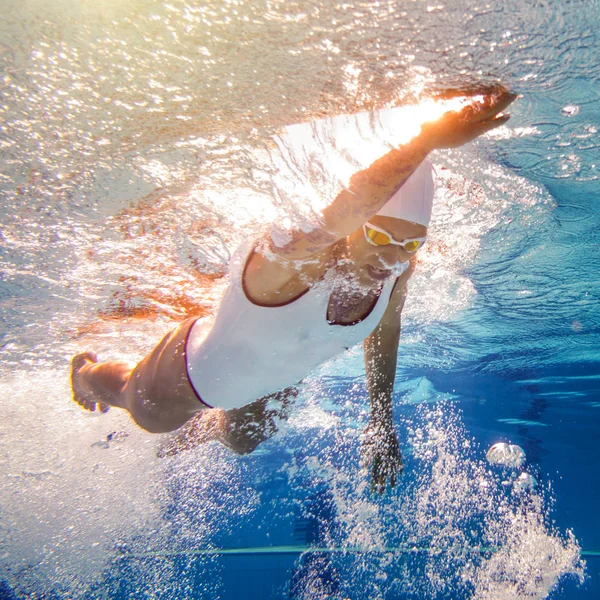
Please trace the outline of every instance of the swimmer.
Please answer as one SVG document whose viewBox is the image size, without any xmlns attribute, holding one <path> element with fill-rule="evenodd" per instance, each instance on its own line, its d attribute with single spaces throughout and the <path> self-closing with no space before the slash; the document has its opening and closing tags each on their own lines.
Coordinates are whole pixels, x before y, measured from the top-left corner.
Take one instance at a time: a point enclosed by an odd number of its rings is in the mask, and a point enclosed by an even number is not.
<svg viewBox="0 0 600 600">
<path fill-rule="evenodd" d="M 72 360 L 71 382 L 74 400 L 87 410 L 107 411 L 112 406 L 127 410 L 138 425 L 150 432 L 161 433 L 180 430 L 162 454 L 168 455 L 210 440 L 218 440 L 240 454 L 250 452 L 276 429 L 275 417 L 287 415 L 296 385 L 319 364 L 362 341 L 370 401 L 370 420 L 363 437 L 362 456 L 370 471 L 373 488 L 378 492 L 395 485 L 403 467 L 400 449 L 392 418 L 392 399 L 401 327 L 401 315 L 407 294 L 407 284 L 416 266 L 416 255 L 426 241 L 433 200 L 433 177 L 427 155 L 434 149 L 458 147 L 505 123 L 510 116 L 501 114 L 517 97 L 500 87 L 458 112 L 449 112 L 422 127 L 420 134 L 404 146 L 394 149 L 351 178 L 349 189 L 343 190 L 323 212 L 322 227 L 309 232 L 295 231 L 285 245 L 275 245 L 270 233 L 239 248 L 232 263 L 230 283 L 210 329 L 203 319 L 188 319 L 164 337 L 155 349 L 134 368 L 119 361 L 99 362 L 93 352 L 78 354 Z M 282 407 L 275 411 L 272 400 Z"/>
</svg>

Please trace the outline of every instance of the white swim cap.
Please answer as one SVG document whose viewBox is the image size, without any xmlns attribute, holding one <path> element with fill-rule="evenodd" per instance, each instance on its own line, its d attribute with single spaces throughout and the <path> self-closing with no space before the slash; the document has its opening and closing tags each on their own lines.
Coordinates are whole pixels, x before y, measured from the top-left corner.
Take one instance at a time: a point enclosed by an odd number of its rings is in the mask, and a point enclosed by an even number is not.
<svg viewBox="0 0 600 600">
<path fill-rule="evenodd" d="M 428 227 L 431 218 L 433 201 L 434 187 L 431 162 L 424 161 L 414 172 L 404 184 L 376 214 L 382 216 L 397 218 Z"/>
</svg>

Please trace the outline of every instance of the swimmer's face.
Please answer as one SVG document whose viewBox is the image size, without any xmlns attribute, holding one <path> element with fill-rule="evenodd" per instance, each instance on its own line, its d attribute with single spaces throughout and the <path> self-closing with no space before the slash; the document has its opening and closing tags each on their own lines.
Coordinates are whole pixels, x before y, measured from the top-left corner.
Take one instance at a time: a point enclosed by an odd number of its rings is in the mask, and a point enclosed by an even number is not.
<svg viewBox="0 0 600 600">
<path fill-rule="evenodd" d="M 361 284 L 372 285 L 376 282 L 382 281 L 393 275 L 401 263 L 407 263 L 416 253 L 408 252 L 398 245 L 376 246 L 366 241 L 362 227 L 347 238 L 348 244 L 348 257 L 356 265 Z M 390 233 L 395 240 L 400 241 L 413 238 L 423 237 L 427 235 L 427 228 L 421 225 L 390 217 L 374 216 L 368 222 Z"/>
</svg>

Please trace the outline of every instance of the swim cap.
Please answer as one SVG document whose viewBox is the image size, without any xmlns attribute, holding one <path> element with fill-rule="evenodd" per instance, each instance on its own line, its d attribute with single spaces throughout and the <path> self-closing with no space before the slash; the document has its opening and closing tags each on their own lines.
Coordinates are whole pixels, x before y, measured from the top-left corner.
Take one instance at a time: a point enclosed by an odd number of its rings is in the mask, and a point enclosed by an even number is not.
<svg viewBox="0 0 600 600">
<path fill-rule="evenodd" d="M 397 218 L 428 227 L 431 218 L 434 189 L 433 177 L 432 173 L 433 169 L 430 161 L 424 161 L 414 172 L 403 185 L 376 214 L 382 216 Z"/>
</svg>

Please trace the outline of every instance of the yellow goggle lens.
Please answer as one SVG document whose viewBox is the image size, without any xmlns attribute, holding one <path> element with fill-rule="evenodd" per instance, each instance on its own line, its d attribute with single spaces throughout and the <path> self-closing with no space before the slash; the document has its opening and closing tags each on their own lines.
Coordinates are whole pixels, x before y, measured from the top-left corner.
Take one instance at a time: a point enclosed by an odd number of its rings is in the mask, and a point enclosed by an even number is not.
<svg viewBox="0 0 600 600">
<path fill-rule="evenodd" d="M 403 245 L 404 250 L 408 252 L 414 252 L 420 247 L 421 243 L 421 242 L 414 240 L 416 241 L 410 241 Z"/>
<path fill-rule="evenodd" d="M 382 246 L 389 245 L 391 241 L 390 237 L 384 233 L 367 227 L 367 235 L 374 244 Z"/>
</svg>

